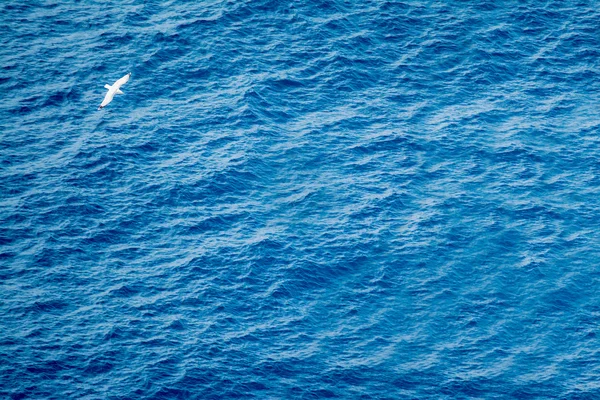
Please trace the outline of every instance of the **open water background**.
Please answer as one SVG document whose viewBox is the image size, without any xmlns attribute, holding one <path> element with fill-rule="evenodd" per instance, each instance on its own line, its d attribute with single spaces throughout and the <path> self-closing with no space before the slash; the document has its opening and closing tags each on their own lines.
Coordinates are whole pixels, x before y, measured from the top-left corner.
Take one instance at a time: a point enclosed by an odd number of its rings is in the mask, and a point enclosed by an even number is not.
<svg viewBox="0 0 600 400">
<path fill-rule="evenodd" d="M 600 238 L 600 4 L 596 1 L 273 1 L 38 1 L 4 1 L 0 11 L 0 397 L 16 399 L 323 398 L 453 399 L 458 398 L 600 398 L 599 286 Z M 104 87 L 131 71 L 133 76 L 107 108 L 96 111 L 106 92 Z"/>
</svg>

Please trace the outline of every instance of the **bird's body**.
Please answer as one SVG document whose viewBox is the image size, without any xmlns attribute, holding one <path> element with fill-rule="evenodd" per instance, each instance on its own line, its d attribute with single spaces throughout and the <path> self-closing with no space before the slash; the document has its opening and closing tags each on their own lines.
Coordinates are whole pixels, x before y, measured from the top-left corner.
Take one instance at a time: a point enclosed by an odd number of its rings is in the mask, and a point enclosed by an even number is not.
<svg viewBox="0 0 600 400">
<path fill-rule="evenodd" d="M 119 89 L 123 84 L 127 83 L 132 73 L 128 73 L 128 74 L 118 80 L 111 86 L 107 84 L 104 87 L 109 90 L 106 94 L 104 99 L 98 109 L 102 109 L 111 102 L 115 94 L 125 94 Z"/>
</svg>

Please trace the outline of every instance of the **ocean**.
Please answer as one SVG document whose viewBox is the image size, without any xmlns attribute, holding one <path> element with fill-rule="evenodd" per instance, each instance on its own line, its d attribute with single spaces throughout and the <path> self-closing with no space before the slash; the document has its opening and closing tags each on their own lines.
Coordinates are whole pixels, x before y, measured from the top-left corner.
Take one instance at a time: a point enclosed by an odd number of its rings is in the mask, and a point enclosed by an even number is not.
<svg viewBox="0 0 600 400">
<path fill-rule="evenodd" d="M 0 6 L 0 317 L 0 399 L 323 399 L 600 399 L 600 135 L 600 4 L 596 1 L 434 1 L 336 0 L 82 1 L 4 1 Z M 131 71 L 131 78 L 108 106 L 98 111 L 108 86 Z"/>
</svg>

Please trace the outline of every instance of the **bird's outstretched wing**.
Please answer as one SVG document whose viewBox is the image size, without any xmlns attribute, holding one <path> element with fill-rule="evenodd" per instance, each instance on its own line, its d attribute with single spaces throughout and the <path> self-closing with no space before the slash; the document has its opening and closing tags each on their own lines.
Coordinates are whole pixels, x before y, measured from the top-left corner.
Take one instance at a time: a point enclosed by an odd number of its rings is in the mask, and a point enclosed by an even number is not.
<svg viewBox="0 0 600 400">
<path fill-rule="evenodd" d="M 116 81 L 112 87 L 117 89 L 118 90 L 123 84 L 127 83 L 131 75 L 131 73 L 128 73 L 128 74 Z"/>
<path fill-rule="evenodd" d="M 112 101 L 112 100 L 114 96 L 115 92 L 109 90 L 106 94 L 104 99 L 100 106 L 99 105 L 99 110 L 103 108 Z"/>
</svg>

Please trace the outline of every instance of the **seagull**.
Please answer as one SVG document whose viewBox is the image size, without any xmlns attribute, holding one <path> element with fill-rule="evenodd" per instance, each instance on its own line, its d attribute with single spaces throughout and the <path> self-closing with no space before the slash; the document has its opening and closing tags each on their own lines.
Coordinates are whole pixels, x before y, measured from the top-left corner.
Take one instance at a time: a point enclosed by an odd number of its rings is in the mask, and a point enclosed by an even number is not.
<svg viewBox="0 0 600 400">
<path fill-rule="evenodd" d="M 131 75 L 131 72 L 126 75 L 118 80 L 111 86 L 107 84 L 103 87 L 109 90 L 108 91 L 104 99 L 98 109 L 99 111 L 112 101 L 115 94 L 125 94 L 119 89 L 123 84 L 127 83 Z"/>
</svg>

